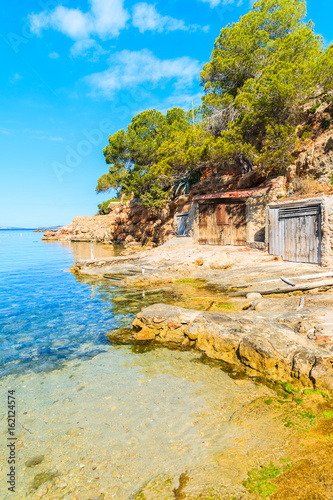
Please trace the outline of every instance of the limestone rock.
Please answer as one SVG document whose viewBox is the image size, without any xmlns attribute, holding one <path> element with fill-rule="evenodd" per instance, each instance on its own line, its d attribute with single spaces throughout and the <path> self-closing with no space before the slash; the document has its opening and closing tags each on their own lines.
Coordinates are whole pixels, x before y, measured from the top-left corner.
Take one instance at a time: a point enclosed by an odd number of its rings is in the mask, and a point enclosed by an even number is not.
<svg viewBox="0 0 333 500">
<path fill-rule="evenodd" d="M 204 269 L 205 268 L 209 268 L 219 270 L 226 269 L 231 267 L 233 263 L 229 256 L 227 254 L 223 254 L 221 255 L 215 256 L 215 255 L 206 260 L 203 264 Z"/>
<path fill-rule="evenodd" d="M 239 356 L 243 363 L 253 369 L 261 373 L 272 374 L 276 372 L 276 368 L 277 360 L 281 357 L 274 349 L 270 342 L 265 338 L 258 336 L 250 336 L 242 339 L 239 346 Z"/>
<path fill-rule="evenodd" d="M 323 134 L 318 138 L 310 149 L 300 154 L 296 161 L 296 170 L 298 176 L 305 176 L 327 181 L 332 172 L 333 164 L 333 131 L 329 131 Z"/>
<path fill-rule="evenodd" d="M 247 294 L 246 297 L 249 300 L 261 299 L 262 297 L 263 296 L 259 293 L 255 292 L 251 292 Z"/>
<path fill-rule="evenodd" d="M 333 357 L 325 356 L 317 358 L 313 367 L 311 371 L 310 376 L 313 381 L 315 385 L 321 388 L 324 388 L 330 391 L 333 391 Z"/>
<path fill-rule="evenodd" d="M 155 333 L 149 327 L 145 326 L 138 332 L 135 332 L 134 335 L 135 340 L 154 340 L 155 338 Z"/>
</svg>

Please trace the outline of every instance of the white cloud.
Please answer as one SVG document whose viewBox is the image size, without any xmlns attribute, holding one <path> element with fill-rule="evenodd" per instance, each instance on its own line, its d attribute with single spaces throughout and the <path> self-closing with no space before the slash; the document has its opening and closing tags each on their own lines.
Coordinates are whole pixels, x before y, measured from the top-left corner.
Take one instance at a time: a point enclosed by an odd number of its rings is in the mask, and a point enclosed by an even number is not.
<svg viewBox="0 0 333 500">
<path fill-rule="evenodd" d="M 70 52 L 73 57 L 88 56 L 90 61 L 97 61 L 100 55 L 106 53 L 103 49 L 95 40 L 91 39 L 85 39 L 81 40 L 77 40 L 71 48 Z"/>
<path fill-rule="evenodd" d="M 103 39 L 107 39 L 113 37 L 118 36 L 119 32 L 124 28 L 129 17 L 128 11 L 123 8 L 124 0 L 91 0 L 92 12 L 94 19 L 94 31 Z"/>
<path fill-rule="evenodd" d="M 62 33 L 74 40 L 88 39 L 91 35 L 95 35 L 104 40 L 118 36 L 120 30 L 124 28 L 129 17 L 128 13 L 123 6 L 124 0 L 89 0 L 90 8 L 89 12 L 83 12 L 79 9 L 68 8 L 60 5 L 50 11 L 43 11 L 37 14 L 34 13 L 29 15 L 30 27 L 31 31 L 40 36 L 44 29 L 53 29 Z"/>
<path fill-rule="evenodd" d="M 64 138 L 59 136 L 60 137 L 49 137 L 48 140 L 56 142 L 60 142 L 64 141 Z"/>
<path fill-rule="evenodd" d="M 243 0 L 199 0 L 206 3 L 209 3 L 210 7 L 214 8 L 221 4 L 224 5 L 232 5 L 236 4 L 237 7 L 243 4 Z"/>
<path fill-rule="evenodd" d="M 59 6 L 50 12 L 44 11 L 38 14 L 31 14 L 29 18 L 31 25 L 31 31 L 39 36 L 43 30 L 51 28 L 64 34 L 73 39 L 79 39 L 88 36 L 91 29 L 91 23 L 90 16 L 81 12 L 79 9 L 68 9 L 67 7 Z"/>
<path fill-rule="evenodd" d="M 136 4 L 133 8 L 133 18 L 132 22 L 133 26 L 138 28 L 141 33 L 143 33 L 146 31 L 156 31 L 161 32 L 165 31 L 186 30 L 187 28 L 183 20 L 179 20 L 168 16 L 163 16 L 158 13 L 154 5 L 143 2 Z"/>
<path fill-rule="evenodd" d="M 197 78 L 201 68 L 199 61 L 186 57 L 164 60 L 159 59 L 150 51 L 146 49 L 137 52 L 126 50 L 113 54 L 109 60 L 109 68 L 103 72 L 95 73 L 86 77 L 85 80 L 92 89 L 92 95 L 102 95 L 109 98 L 113 98 L 117 91 L 124 89 L 132 88 L 138 85 L 147 84 L 150 88 L 155 85 L 173 81 L 175 87 L 179 89 L 188 87 L 192 85 L 195 78 Z"/>
<path fill-rule="evenodd" d="M 56 52 L 51 52 L 53 53 L 49 53 L 49 58 L 53 59 L 57 59 L 61 56 Z"/>
<path fill-rule="evenodd" d="M 187 31 L 193 31 L 200 29 L 207 31 L 208 26 L 202 28 L 198 25 L 186 25 L 183 20 L 176 19 L 169 16 L 163 16 L 157 12 L 155 5 L 142 2 L 133 6 L 133 16 L 132 23 L 134 27 L 138 28 L 141 33 L 147 31 L 160 32 L 164 32 L 180 30 Z"/>
<path fill-rule="evenodd" d="M 23 79 L 22 75 L 18 74 L 20 73 L 16 73 L 14 74 L 12 79 L 15 81 L 21 80 Z"/>
</svg>

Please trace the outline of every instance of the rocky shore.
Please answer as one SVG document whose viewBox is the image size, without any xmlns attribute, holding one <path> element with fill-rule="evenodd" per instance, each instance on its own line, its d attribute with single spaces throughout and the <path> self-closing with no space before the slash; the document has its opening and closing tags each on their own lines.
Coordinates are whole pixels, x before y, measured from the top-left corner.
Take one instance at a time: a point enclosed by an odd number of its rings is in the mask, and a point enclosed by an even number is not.
<svg viewBox="0 0 333 500">
<path fill-rule="evenodd" d="M 133 199 L 126 202 L 111 202 L 109 205 L 109 213 L 105 215 L 84 216 L 74 217 L 71 223 L 57 230 L 46 231 L 43 240 L 49 240 L 93 241 L 102 242 L 108 244 L 118 242 L 129 244 L 134 243 L 146 244 L 154 242 L 155 245 L 164 243 L 173 236 L 177 234 L 177 227 L 175 226 L 174 215 L 176 210 L 188 210 L 192 195 L 182 195 L 175 200 L 169 202 L 166 206 L 160 209 L 153 209 L 142 206 L 137 199 Z"/>
<path fill-rule="evenodd" d="M 291 327 L 296 315 L 289 311 L 282 316 L 269 319 L 254 312 L 246 315 L 241 313 L 227 314 L 218 312 L 190 310 L 165 304 L 157 304 L 141 310 L 133 323 L 134 328 L 133 339 L 140 341 L 154 341 L 160 343 L 195 349 L 205 353 L 208 357 L 221 360 L 229 364 L 252 369 L 252 373 L 256 373 L 275 381 L 279 380 L 289 382 L 308 387 L 313 385 L 318 389 L 333 391 L 333 355 L 324 346 L 314 344 L 303 331 L 306 326 L 300 321 L 298 325 L 298 333 Z"/>
<path fill-rule="evenodd" d="M 193 348 L 205 353 L 208 357 L 226 362 L 271 380 L 291 381 L 297 385 L 333 391 L 333 316 L 331 312 L 333 304 L 332 282 L 325 278 L 329 272 L 313 265 L 288 263 L 260 251 L 234 247 L 203 247 L 195 244 L 189 239 L 175 239 L 160 247 L 111 258 L 77 261 L 72 270 L 75 274 L 108 280 L 116 286 L 152 293 L 162 290 L 183 290 L 182 300 L 166 304 L 154 304 L 138 313 L 131 332 L 115 331 L 110 337 L 110 341 L 125 342 L 146 342 L 168 345 L 179 348 Z M 306 281 L 309 290 L 303 291 L 281 280 L 281 276 L 288 276 L 284 280 L 298 282 Z"/>
</svg>

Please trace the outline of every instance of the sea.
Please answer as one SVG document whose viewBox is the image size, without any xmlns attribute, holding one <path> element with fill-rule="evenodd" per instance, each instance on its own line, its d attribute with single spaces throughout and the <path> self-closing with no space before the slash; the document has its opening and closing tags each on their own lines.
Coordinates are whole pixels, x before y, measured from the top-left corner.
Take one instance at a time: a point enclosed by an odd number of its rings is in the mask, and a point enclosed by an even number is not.
<svg viewBox="0 0 333 500">
<path fill-rule="evenodd" d="M 249 379 L 238 381 L 223 370 L 218 363 L 207 363 L 197 351 L 180 351 L 163 348 L 140 348 L 134 345 L 112 345 L 107 338 L 108 332 L 121 328 L 130 328 L 136 313 L 143 307 L 155 302 L 172 302 L 172 293 L 150 294 L 115 287 L 110 281 L 76 277 L 70 270 L 76 259 L 91 257 L 91 243 L 42 241 L 42 233 L 26 230 L 0 230 L 0 237 L 0 474 L 0 497 L 4 499 L 62 499 L 75 500 L 104 499 L 128 500 L 140 497 L 142 489 L 153 480 L 151 499 L 167 498 L 167 487 L 172 498 L 173 490 L 179 486 L 179 477 L 186 471 L 210 463 L 236 437 L 228 422 L 233 414 L 254 398 L 269 395 L 269 389 Z M 122 249 L 110 245 L 94 244 L 95 257 L 117 256 Z"/>
</svg>

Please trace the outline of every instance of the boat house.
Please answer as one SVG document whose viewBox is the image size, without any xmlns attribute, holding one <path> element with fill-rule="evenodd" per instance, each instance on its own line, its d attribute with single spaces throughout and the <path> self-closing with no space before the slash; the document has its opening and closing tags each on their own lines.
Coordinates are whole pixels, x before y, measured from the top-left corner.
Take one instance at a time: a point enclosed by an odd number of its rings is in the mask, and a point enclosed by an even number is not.
<svg viewBox="0 0 333 500">
<path fill-rule="evenodd" d="M 293 201 L 288 201 L 268 204 L 266 215 L 266 240 L 268 247 L 268 252 L 273 255 L 281 256 L 285 260 L 295 262 L 311 263 L 326 266 L 333 265 L 333 196 L 323 196 Z"/>
<path fill-rule="evenodd" d="M 242 189 L 235 191 L 228 191 L 210 194 L 199 194 L 194 196 L 192 201 L 194 216 L 190 219 L 193 237 L 199 244 L 218 245 L 251 246 L 249 247 L 261 249 L 265 248 L 265 213 L 267 204 L 278 196 L 281 191 L 281 185 L 277 182 L 268 182 L 256 188 Z"/>
</svg>

